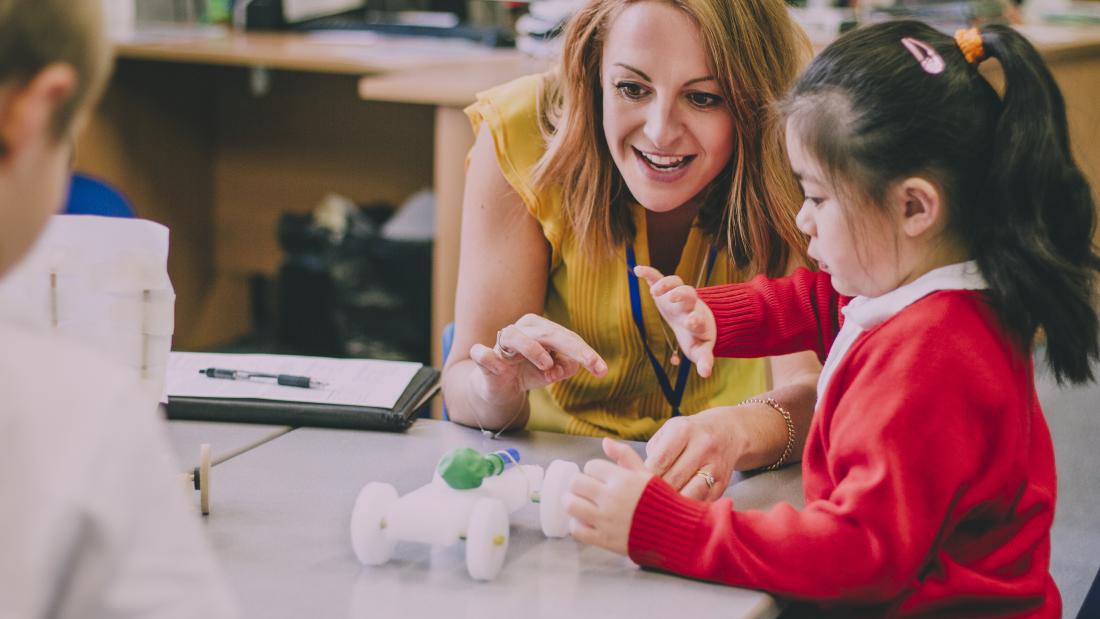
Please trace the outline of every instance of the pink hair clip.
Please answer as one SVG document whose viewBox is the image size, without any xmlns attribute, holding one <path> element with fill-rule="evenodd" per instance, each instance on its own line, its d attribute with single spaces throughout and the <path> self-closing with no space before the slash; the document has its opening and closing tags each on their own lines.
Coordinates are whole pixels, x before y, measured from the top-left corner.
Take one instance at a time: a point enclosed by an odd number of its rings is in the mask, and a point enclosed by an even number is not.
<svg viewBox="0 0 1100 619">
<path fill-rule="evenodd" d="M 942 73 L 945 68 L 945 63 L 942 57 L 930 46 L 926 43 L 917 39 L 909 37 L 902 37 L 901 42 L 905 47 L 914 57 L 918 62 L 923 70 L 928 73 L 933 75 Z"/>
</svg>

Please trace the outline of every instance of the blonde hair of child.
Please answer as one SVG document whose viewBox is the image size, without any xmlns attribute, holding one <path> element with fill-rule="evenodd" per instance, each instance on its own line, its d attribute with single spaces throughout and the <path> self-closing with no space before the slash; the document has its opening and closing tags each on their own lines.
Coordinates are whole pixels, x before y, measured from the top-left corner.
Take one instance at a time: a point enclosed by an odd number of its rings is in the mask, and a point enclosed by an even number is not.
<svg viewBox="0 0 1100 619">
<path fill-rule="evenodd" d="M 51 121 L 51 131 L 54 138 L 60 140 L 69 135 L 78 112 L 98 97 L 111 71 L 111 48 L 104 32 L 101 3 L 96 0 L 0 0 L 0 87 L 7 87 L 29 81 L 50 65 L 59 63 L 71 66 L 77 75 L 77 86 L 72 96 L 57 109 Z"/>
</svg>

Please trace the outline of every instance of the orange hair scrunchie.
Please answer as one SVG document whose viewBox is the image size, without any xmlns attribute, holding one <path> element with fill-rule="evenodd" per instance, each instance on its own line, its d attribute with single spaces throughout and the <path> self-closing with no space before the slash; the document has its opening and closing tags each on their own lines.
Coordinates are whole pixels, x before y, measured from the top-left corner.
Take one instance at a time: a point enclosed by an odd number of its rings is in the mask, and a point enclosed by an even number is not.
<svg viewBox="0 0 1100 619">
<path fill-rule="evenodd" d="M 977 28 L 971 28 L 957 30 L 954 37 L 957 45 L 962 52 L 965 58 L 968 63 L 975 66 L 985 58 L 984 52 L 984 48 L 981 35 Z"/>
</svg>

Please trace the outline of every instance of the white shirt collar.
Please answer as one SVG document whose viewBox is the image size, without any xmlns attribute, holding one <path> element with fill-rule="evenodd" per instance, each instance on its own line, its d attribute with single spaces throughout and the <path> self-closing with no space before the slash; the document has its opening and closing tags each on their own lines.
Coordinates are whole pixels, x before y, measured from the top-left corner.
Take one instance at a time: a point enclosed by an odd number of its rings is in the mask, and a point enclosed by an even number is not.
<svg viewBox="0 0 1100 619">
<path fill-rule="evenodd" d="M 945 290 L 980 290 L 987 289 L 988 285 L 982 276 L 976 262 L 970 261 L 948 265 L 932 270 L 913 281 L 885 294 L 873 298 L 855 297 L 843 310 L 847 321 L 853 322 L 864 331 L 880 324 L 913 303 L 934 292 Z"/>
<path fill-rule="evenodd" d="M 913 281 L 883 295 L 873 298 L 859 296 L 852 299 L 843 309 L 846 319 L 835 339 L 823 366 L 818 383 L 818 401 L 823 397 L 831 377 L 849 349 L 863 332 L 880 324 L 922 298 L 934 292 L 944 290 L 979 290 L 989 288 L 974 261 L 950 265 L 932 270 Z"/>
</svg>

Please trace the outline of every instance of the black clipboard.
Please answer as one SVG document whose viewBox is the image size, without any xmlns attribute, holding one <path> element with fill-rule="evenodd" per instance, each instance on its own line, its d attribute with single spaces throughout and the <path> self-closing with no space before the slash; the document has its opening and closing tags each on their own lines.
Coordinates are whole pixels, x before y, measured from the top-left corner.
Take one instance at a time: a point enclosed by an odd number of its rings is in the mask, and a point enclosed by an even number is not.
<svg viewBox="0 0 1100 619">
<path fill-rule="evenodd" d="M 419 369 L 393 408 L 309 403 L 274 400 L 189 397 L 168 396 L 166 408 L 167 419 L 174 420 L 226 422 L 289 426 L 361 430 L 404 431 L 415 421 L 418 413 L 439 390 L 440 371 L 425 365 Z"/>
</svg>

